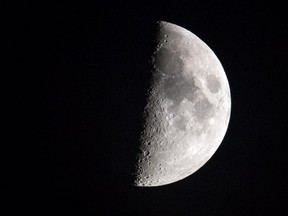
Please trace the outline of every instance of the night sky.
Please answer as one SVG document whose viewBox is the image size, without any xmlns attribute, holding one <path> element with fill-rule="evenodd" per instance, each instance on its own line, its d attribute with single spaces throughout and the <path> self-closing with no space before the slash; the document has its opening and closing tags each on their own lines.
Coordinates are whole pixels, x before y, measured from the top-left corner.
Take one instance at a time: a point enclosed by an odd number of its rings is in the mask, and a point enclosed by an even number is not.
<svg viewBox="0 0 288 216">
<path fill-rule="evenodd" d="M 284 128 L 287 129 L 285 80 L 287 75 L 287 26 L 285 6 L 275 2 L 257 1 L 206 1 L 148 1 L 128 3 L 120 1 L 88 1 L 84 3 L 28 3 L 16 4 L 4 11 L 8 50 L 6 56 L 10 57 L 8 73 L 12 81 L 8 89 L 12 106 L 11 125 L 15 134 L 10 138 L 13 153 L 10 173 L 12 185 L 7 200 L 13 201 L 11 209 L 21 209 L 24 215 L 158 215 L 260 215 L 264 213 L 272 215 L 287 215 L 287 165 L 288 151 Z M 143 120 L 141 116 L 146 102 L 146 92 L 151 75 L 148 62 L 153 49 L 153 31 L 157 20 L 162 20 L 182 26 L 200 37 L 216 54 L 223 66 L 230 84 L 232 104 L 230 123 L 225 138 L 214 156 L 197 172 L 181 181 L 166 186 L 150 188 L 131 187 L 131 175 Z"/>
</svg>

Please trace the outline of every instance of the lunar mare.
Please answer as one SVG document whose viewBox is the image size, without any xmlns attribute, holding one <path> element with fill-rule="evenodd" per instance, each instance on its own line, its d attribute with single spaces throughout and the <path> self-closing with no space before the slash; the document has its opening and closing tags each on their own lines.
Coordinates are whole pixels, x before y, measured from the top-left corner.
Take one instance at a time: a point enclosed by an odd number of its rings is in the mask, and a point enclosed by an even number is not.
<svg viewBox="0 0 288 216">
<path fill-rule="evenodd" d="M 147 104 L 144 111 L 145 123 L 140 138 L 141 143 L 136 168 L 134 185 L 139 186 L 159 186 L 169 184 L 180 180 L 192 174 L 204 165 L 213 155 L 221 143 L 226 133 L 230 117 L 231 103 L 230 91 L 228 81 L 222 65 L 212 50 L 201 40 L 195 35 L 189 31 L 177 25 L 162 21 L 158 22 L 159 26 L 157 37 L 158 44 L 152 58 L 152 77 Z"/>
</svg>

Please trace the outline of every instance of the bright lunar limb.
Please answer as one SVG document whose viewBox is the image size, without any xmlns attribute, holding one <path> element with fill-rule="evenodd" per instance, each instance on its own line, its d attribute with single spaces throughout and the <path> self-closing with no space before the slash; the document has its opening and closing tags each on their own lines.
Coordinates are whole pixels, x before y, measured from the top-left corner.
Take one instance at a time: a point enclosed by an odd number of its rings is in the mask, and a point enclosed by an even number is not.
<svg viewBox="0 0 288 216">
<path fill-rule="evenodd" d="M 231 103 L 230 91 L 228 81 L 226 75 L 220 62 L 212 50 L 201 40 L 195 35 L 189 31 L 179 26 L 166 22 L 162 21 L 157 23 L 159 28 L 156 39 L 158 43 L 152 59 L 152 79 L 147 102 L 144 112 L 145 123 L 140 138 L 140 152 L 137 157 L 134 186 L 159 186 L 169 184 L 180 180 L 192 174 L 204 165 L 213 155 L 221 143 L 226 133 L 230 117 Z"/>
</svg>

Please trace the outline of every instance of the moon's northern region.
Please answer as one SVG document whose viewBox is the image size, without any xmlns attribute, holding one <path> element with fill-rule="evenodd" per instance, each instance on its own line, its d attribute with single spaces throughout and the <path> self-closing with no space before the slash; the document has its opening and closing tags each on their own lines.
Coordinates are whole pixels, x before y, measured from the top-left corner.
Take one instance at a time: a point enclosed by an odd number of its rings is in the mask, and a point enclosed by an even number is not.
<svg viewBox="0 0 288 216">
<path fill-rule="evenodd" d="M 161 21 L 158 25 L 157 35 L 156 40 L 158 44 L 152 58 L 152 77 L 151 84 L 148 94 L 147 106 L 145 107 L 144 114 L 145 122 L 140 138 L 140 152 L 137 156 L 137 160 L 134 185 L 147 187 L 152 186 L 159 186 L 169 184 L 180 180 L 192 174 L 204 165 L 213 155 L 221 143 L 226 133 L 230 117 L 231 105 L 231 101 L 229 84 L 223 68 L 220 62 L 214 53 L 204 42 L 191 32 L 179 26 L 167 22 Z"/>
</svg>

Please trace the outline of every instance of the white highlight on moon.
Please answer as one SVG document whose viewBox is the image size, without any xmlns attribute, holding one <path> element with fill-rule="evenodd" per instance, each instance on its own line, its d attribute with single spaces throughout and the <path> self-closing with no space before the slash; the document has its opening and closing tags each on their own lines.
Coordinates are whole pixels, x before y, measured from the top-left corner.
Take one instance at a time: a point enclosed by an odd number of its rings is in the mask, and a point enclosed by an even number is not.
<svg viewBox="0 0 288 216">
<path fill-rule="evenodd" d="M 204 165 L 213 155 L 221 143 L 226 133 L 230 117 L 231 105 L 230 89 L 226 75 L 220 62 L 211 49 L 201 40 L 195 35 L 189 31 L 177 25 L 161 21 L 159 24 L 159 30 L 157 38 L 159 43 L 153 56 L 153 75 L 147 105 L 144 112 L 145 124 L 140 138 L 141 143 L 134 183 L 137 186 L 159 186 L 169 184 L 180 180 L 192 174 Z"/>
</svg>

